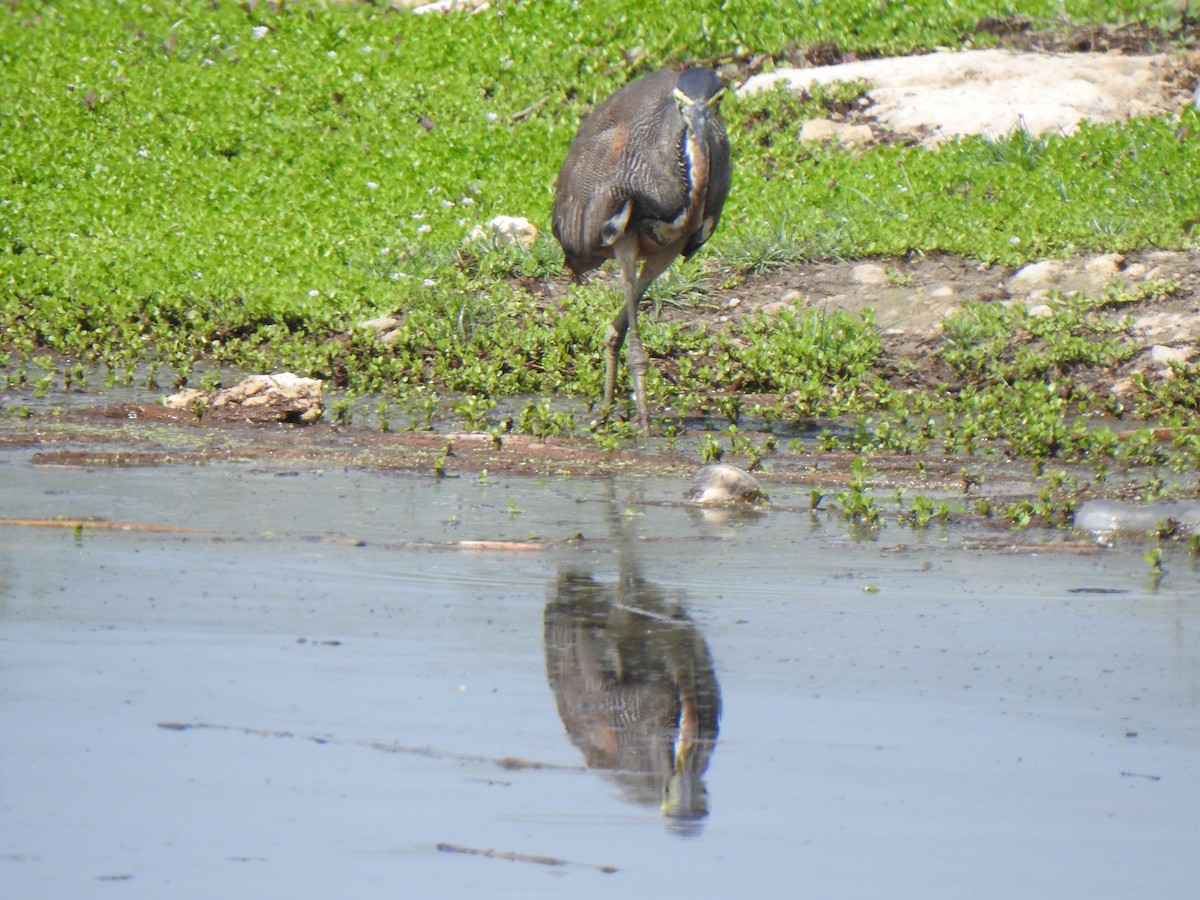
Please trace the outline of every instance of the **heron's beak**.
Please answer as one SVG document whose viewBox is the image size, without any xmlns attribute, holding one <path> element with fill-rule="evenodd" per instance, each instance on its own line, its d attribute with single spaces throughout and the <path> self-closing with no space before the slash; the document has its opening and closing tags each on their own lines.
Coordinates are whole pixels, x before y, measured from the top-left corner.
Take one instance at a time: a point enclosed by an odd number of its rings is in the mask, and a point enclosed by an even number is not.
<svg viewBox="0 0 1200 900">
<path fill-rule="evenodd" d="M 693 768 L 692 755 L 695 744 L 689 740 L 681 740 L 676 747 L 673 770 L 664 788 L 664 795 L 660 809 L 662 814 L 672 819 L 695 820 L 705 817 L 708 813 L 707 797 L 703 783 Z"/>
<path fill-rule="evenodd" d="M 725 88 L 721 88 L 708 100 L 701 103 L 689 97 L 677 88 L 673 92 L 676 99 L 682 109 L 700 106 L 700 110 L 708 111 L 715 109 L 718 105 L 725 92 Z"/>
</svg>

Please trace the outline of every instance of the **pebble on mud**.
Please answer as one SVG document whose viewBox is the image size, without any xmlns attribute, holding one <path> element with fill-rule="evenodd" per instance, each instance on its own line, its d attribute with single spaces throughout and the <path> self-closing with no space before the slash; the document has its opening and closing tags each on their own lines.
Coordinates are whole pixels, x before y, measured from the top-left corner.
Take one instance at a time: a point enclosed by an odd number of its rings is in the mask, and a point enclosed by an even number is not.
<svg viewBox="0 0 1200 900">
<path fill-rule="evenodd" d="M 1048 260 L 1026 265 L 1009 278 L 1006 286 L 1010 295 L 1026 294 L 1038 289 L 1045 289 L 1055 285 L 1063 273 L 1064 263 L 1058 260 Z"/>
<path fill-rule="evenodd" d="M 768 502 L 768 498 L 757 479 L 745 470 L 732 465 L 720 463 L 703 466 L 694 476 L 692 485 L 687 495 L 689 501 L 699 504 L 713 504 L 732 503 L 755 504 Z"/>
<path fill-rule="evenodd" d="M 850 273 L 854 281 L 863 285 L 879 285 L 886 284 L 888 280 L 887 272 L 884 266 L 872 263 L 857 264 Z"/>
<path fill-rule="evenodd" d="M 287 372 L 271 375 L 252 375 L 232 387 L 216 391 L 185 390 L 164 399 L 163 406 L 174 409 L 196 409 L 199 418 L 220 421 L 242 421 L 260 424 L 282 422 L 308 424 L 317 421 L 323 413 L 323 385 L 319 379 L 305 378 Z"/>
</svg>

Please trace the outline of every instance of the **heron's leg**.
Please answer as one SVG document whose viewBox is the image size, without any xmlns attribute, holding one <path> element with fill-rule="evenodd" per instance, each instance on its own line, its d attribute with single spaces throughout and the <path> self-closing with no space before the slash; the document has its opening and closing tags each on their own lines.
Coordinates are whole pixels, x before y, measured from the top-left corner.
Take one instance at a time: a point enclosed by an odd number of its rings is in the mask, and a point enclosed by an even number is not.
<svg viewBox="0 0 1200 900">
<path fill-rule="evenodd" d="M 606 336 L 605 347 L 606 364 L 603 405 L 605 417 L 613 405 L 614 400 L 616 376 L 620 349 L 624 343 L 629 322 L 627 306 L 623 304 L 620 310 L 610 325 Z"/>
<path fill-rule="evenodd" d="M 649 435 L 650 431 L 645 379 L 649 361 L 641 341 L 637 318 L 638 306 L 645 289 L 642 279 L 638 274 L 638 247 L 636 237 L 631 236 L 617 241 L 614 251 L 622 272 L 625 294 L 625 304 L 623 310 L 613 322 L 614 329 L 623 316 L 627 330 L 626 362 L 633 385 L 639 420 L 644 432 Z M 606 391 L 608 386 L 606 376 Z"/>
<path fill-rule="evenodd" d="M 638 307 L 648 287 L 673 261 L 678 254 L 678 250 L 668 250 L 646 258 L 642 263 L 640 275 L 638 271 L 638 241 L 635 235 L 621 237 L 614 245 L 614 254 L 620 266 L 624 283 L 625 303 L 610 327 L 607 345 L 606 374 L 606 410 L 611 408 L 614 391 L 617 356 L 623 338 L 628 337 L 626 360 L 634 390 L 640 423 L 644 432 L 649 436 L 650 432 L 645 376 L 650 362 L 642 344 L 638 323 Z"/>
<path fill-rule="evenodd" d="M 629 322 L 628 307 L 626 302 L 610 324 L 605 342 L 606 367 L 602 419 L 606 419 L 614 404 L 615 385 L 620 349 L 625 340 Z M 633 207 L 632 202 L 626 201 L 619 211 L 605 222 L 601 230 L 601 243 L 605 246 L 619 246 L 632 240 L 634 247 L 634 259 L 632 276 L 625 261 L 621 262 L 622 274 L 626 284 L 626 292 L 632 278 L 636 279 L 636 240 L 624 235 Z"/>
</svg>

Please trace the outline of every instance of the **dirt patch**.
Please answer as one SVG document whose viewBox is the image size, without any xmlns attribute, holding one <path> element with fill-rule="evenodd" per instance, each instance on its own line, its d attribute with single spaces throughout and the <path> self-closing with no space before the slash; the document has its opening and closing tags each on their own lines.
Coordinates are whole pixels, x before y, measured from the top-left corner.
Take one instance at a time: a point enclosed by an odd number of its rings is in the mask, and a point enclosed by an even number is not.
<svg viewBox="0 0 1200 900">
<path fill-rule="evenodd" d="M 871 312 L 882 339 L 886 367 L 904 372 L 914 388 L 952 381 L 934 348 L 940 342 L 943 322 L 969 303 L 1022 304 L 1036 313 L 1055 297 L 1081 293 L 1089 297 L 1120 296 L 1124 299 L 1113 318 L 1131 317 L 1132 325 L 1127 339 L 1137 343 L 1133 356 L 1122 368 L 1090 374 L 1092 388 L 1121 391 L 1134 371 L 1155 377 L 1170 377 L 1165 348 L 1171 348 L 1187 359 L 1200 354 L 1200 250 L 1165 251 L 1151 249 L 1127 254 L 1092 254 L 1016 267 L 986 264 L 946 254 L 914 254 L 908 258 L 843 261 L 817 261 L 749 277 L 735 288 L 714 290 L 709 297 L 711 311 L 699 317 L 695 310 L 664 309 L 661 316 L 669 321 L 700 322 L 710 329 L 722 329 L 749 315 L 776 315 L 785 310 L 843 311 L 857 316 Z M 1141 292 L 1145 299 L 1130 300 Z"/>
</svg>

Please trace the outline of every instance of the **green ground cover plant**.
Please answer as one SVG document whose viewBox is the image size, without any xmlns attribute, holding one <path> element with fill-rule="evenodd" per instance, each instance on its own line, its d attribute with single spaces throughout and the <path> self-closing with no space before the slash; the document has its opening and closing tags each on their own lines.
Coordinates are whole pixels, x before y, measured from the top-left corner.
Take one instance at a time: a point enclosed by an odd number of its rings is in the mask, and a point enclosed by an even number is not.
<svg viewBox="0 0 1200 900">
<path fill-rule="evenodd" d="M 0 9 L 0 322 L 6 387 L 81 383 L 94 363 L 114 382 L 145 378 L 156 387 L 192 383 L 208 363 L 325 377 L 354 395 L 383 395 L 425 423 L 444 408 L 476 428 L 497 426 L 496 398 L 518 397 L 507 425 L 544 436 L 573 432 L 586 423 L 539 400 L 552 393 L 592 400 L 600 394 L 603 330 L 613 308 L 612 287 L 597 282 L 548 300 L 522 286 L 562 274 L 560 254 L 547 234 L 528 252 L 467 239 L 473 228 L 497 214 L 524 215 L 546 232 L 555 173 L 582 114 L 635 72 L 683 60 L 730 64 L 760 53 L 781 61 L 819 43 L 868 56 L 993 44 L 984 17 L 1019 15 L 1050 29 L 1074 21 L 1177 26 L 1175 2 L 940 2 L 764 3 L 502 2 L 481 15 L 410 15 L 366 3 L 15 2 Z M 837 86 L 802 99 L 778 91 L 724 101 L 738 171 L 723 223 L 700 259 L 674 269 L 650 294 L 655 303 L 704 304 L 706 278 L 727 284 L 793 261 L 944 251 L 1009 265 L 1070 251 L 1187 246 L 1200 202 L 1200 122 L 1194 112 L 1082 128 L 1071 136 L 960 139 L 933 150 L 897 145 L 856 151 L 795 141 L 798 120 L 853 101 L 866 85 Z M 965 384 L 919 396 L 891 390 L 872 320 L 799 314 L 748 318 L 721 331 L 665 320 L 645 323 L 647 344 L 671 366 L 650 369 L 651 401 L 683 411 L 723 403 L 732 427 L 744 411 L 741 399 L 712 400 L 713 388 L 759 396 L 755 413 L 773 422 L 849 416 L 851 428 L 827 432 L 823 444 L 863 452 L 944 452 L 1139 462 L 1195 460 L 1195 441 L 1145 448 L 1092 421 L 1099 415 L 1152 415 L 1177 428 L 1194 427 L 1198 401 L 1191 367 L 1170 384 L 1144 385 L 1132 407 L 1120 409 L 1071 385 L 1070 374 L 1123 361 L 1119 301 L 1056 299 L 1047 318 L 1012 309 L 968 308 L 947 327 L 941 357 Z M 385 345 L 357 321 L 397 313 L 402 323 Z M 385 398 L 378 417 L 389 428 L 399 424 Z M 632 440 L 613 422 L 611 442 Z"/>
</svg>

